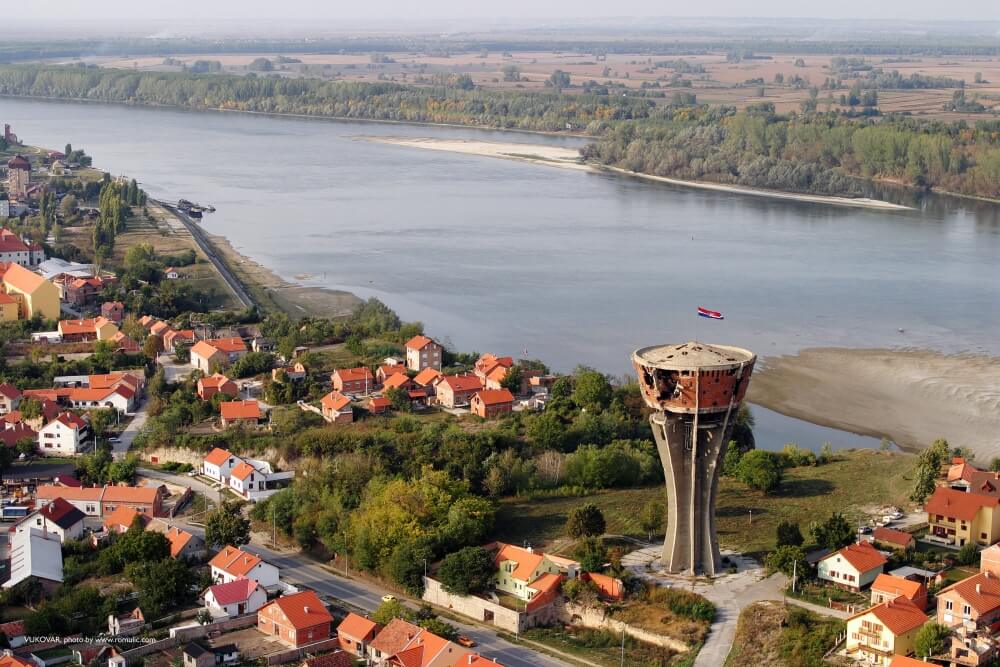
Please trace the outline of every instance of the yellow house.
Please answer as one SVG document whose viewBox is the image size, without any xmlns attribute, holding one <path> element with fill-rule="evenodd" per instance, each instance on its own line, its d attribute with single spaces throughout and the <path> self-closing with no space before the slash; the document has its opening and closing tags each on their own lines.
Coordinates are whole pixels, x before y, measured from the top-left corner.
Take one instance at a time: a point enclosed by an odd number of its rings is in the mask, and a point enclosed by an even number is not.
<svg viewBox="0 0 1000 667">
<path fill-rule="evenodd" d="M 970 543 L 988 546 L 1000 541 L 1000 498 L 973 491 L 967 492 L 946 487 L 937 487 L 924 506 L 928 516 L 929 537 L 957 547 Z"/>
<path fill-rule="evenodd" d="M 19 318 L 28 319 L 39 313 L 44 319 L 57 320 L 60 315 L 60 304 L 59 291 L 56 285 L 46 280 L 39 275 L 15 263 L 10 263 L 5 268 L 2 279 L 4 291 L 17 301 Z"/>
<path fill-rule="evenodd" d="M 530 602 L 538 594 L 546 591 L 551 584 L 554 576 L 563 575 L 569 578 L 575 578 L 580 568 L 579 563 L 571 560 L 521 547 L 500 543 L 494 543 L 498 549 L 494 561 L 498 568 L 495 585 L 498 590 L 511 594 L 526 602 Z"/>
<path fill-rule="evenodd" d="M 908 655 L 912 653 L 916 636 L 920 628 L 929 620 L 920 608 L 904 597 L 899 597 L 866 610 L 849 618 L 847 622 L 847 632 L 846 649 L 847 655 L 861 662 L 876 665 L 888 665 L 895 655 Z"/>
<path fill-rule="evenodd" d="M 0 293 L 0 322 L 15 321 L 19 319 L 18 301 L 13 297 L 4 293 Z"/>
</svg>

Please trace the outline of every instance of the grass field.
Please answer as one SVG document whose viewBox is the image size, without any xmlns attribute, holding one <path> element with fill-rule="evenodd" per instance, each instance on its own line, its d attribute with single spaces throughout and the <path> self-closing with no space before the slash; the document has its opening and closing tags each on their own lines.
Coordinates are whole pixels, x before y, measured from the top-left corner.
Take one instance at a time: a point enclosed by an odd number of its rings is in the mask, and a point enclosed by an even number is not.
<svg viewBox="0 0 1000 667">
<path fill-rule="evenodd" d="M 743 610 L 740 615 L 732 649 L 725 663 L 725 667 L 757 667 L 764 665 L 779 667 L 807 667 L 824 665 L 823 655 L 832 645 L 844 626 L 841 621 L 816 615 L 802 609 L 792 608 L 775 601 L 765 601 L 753 604 Z"/>
<path fill-rule="evenodd" d="M 906 505 L 911 483 L 909 477 L 914 460 L 912 455 L 864 450 L 841 452 L 838 459 L 823 466 L 795 468 L 787 471 L 780 489 L 769 496 L 752 490 L 736 480 L 723 478 L 720 484 L 717 511 L 717 522 L 720 542 L 723 547 L 751 553 L 773 549 L 776 525 L 784 520 L 799 522 L 804 532 L 811 521 L 825 518 L 837 510 L 853 521 L 874 515 L 873 507 L 886 504 Z M 665 490 L 661 487 L 604 491 L 588 495 L 527 499 L 511 499 L 503 501 L 497 520 L 497 539 L 518 544 L 526 540 L 535 545 L 549 545 L 563 538 L 566 517 L 571 508 L 592 501 L 602 509 L 607 523 L 607 533 L 646 538 L 639 526 L 638 514 L 643 505 L 655 498 L 665 502 Z"/>
</svg>

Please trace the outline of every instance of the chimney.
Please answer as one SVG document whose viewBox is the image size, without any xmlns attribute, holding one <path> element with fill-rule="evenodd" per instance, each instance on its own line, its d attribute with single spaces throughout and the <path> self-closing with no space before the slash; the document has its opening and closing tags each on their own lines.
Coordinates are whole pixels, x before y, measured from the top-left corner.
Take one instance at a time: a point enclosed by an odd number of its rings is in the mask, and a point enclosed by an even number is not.
<svg viewBox="0 0 1000 667">
<path fill-rule="evenodd" d="M 991 575 L 989 570 L 985 570 L 983 571 L 984 579 L 989 579 Z"/>
<path fill-rule="evenodd" d="M 476 656 L 475 655 L 470 653 L 467 657 L 467 664 L 471 665 L 473 662 Z"/>
<path fill-rule="evenodd" d="M 975 587 L 975 590 L 977 594 L 981 594 L 981 584 L 979 583 L 977 583 Z"/>
<path fill-rule="evenodd" d="M 310 607 L 308 606 L 304 606 L 304 611 L 306 614 L 310 613 Z"/>
</svg>

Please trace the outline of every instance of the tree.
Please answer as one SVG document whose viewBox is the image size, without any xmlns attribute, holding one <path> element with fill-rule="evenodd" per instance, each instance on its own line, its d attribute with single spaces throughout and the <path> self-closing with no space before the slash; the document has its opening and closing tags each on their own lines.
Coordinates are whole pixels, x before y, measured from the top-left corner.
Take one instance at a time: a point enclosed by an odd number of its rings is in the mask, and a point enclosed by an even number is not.
<svg viewBox="0 0 1000 667">
<path fill-rule="evenodd" d="M 946 626 L 933 622 L 923 626 L 918 632 L 914 641 L 914 647 L 915 655 L 925 658 L 942 653 L 945 648 L 945 643 L 951 633 L 950 629 Z"/>
<path fill-rule="evenodd" d="M 161 339 L 157 336 L 150 334 L 145 338 L 143 345 L 143 354 L 150 359 L 155 359 L 161 350 Z"/>
<path fill-rule="evenodd" d="M 794 573 L 801 577 L 808 569 L 805 552 L 800 546 L 792 545 L 782 545 L 766 556 L 765 563 L 768 572 L 781 572 L 787 576 L 791 577 Z"/>
<path fill-rule="evenodd" d="M 218 546 L 239 546 L 250 542 L 250 521 L 242 516 L 239 503 L 232 501 L 225 501 L 208 516 L 205 525 L 205 539 L 208 544 Z"/>
<path fill-rule="evenodd" d="M 416 595 L 422 595 L 424 587 L 423 576 L 427 565 L 435 556 L 425 540 L 417 539 L 409 539 L 398 544 L 389 557 L 385 565 L 386 572 L 394 581 L 402 586 L 410 593 Z"/>
<path fill-rule="evenodd" d="M 989 470 L 995 472 L 1000 472 L 1000 457 L 994 457 L 989 464 Z"/>
<path fill-rule="evenodd" d="M 777 488 L 782 480 L 783 470 L 779 457 L 773 453 L 760 450 L 755 450 L 745 453 L 737 468 L 737 478 L 751 488 L 767 493 Z"/>
<path fill-rule="evenodd" d="M 957 555 L 957 562 L 962 565 L 971 565 L 976 562 L 978 555 L 978 550 L 975 543 L 967 543 L 960 548 Z"/>
<path fill-rule="evenodd" d="M 566 532 L 570 537 L 577 538 L 603 535 L 606 527 L 605 519 L 600 509 L 592 503 L 588 503 L 570 510 L 566 525 Z"/>
<path fill-rule="evenodd" d="M 943 439 L 937 439 L 929 447 L 920 452 L 914 477 L 914 484 L 910 499 L 915 502 L 923 503 L 929 495 L 933 493 L 942 466 L 948 459 L 950 452 L 950 447 L 947 441 Z"/>
<path fill-rule="evenodd" d="M 583 570 L 589 572 L 598 572 L 602 570 L 607 560 L 607 551 L 602 538 L 595 536 L 588 536 L 583 539 L 574 554 L 577 559 L 580 563 Z"/>
<path fill-rule="evenodd" d="M 509 64 L 502 68 L 504 82 L 515 82 L 520 81 L 520 69 L 515 65 Z"/>
<path fill-rule="evenodd" d="M 394 409 L 401 412 L 410 412 L 412 405 L 407 391 L 398 387 L 390 387 L 383 391 L 383 395 L 391 404 Z"/>
<path fill-rule="evenodd" d="M 188 588 L 191 582 L 190 570 L 186 564 L 170 557 L 155 562 L 147 561 L 132 562 L 126 568 L 126 576 L 139 593 L 139 603 L 144 613 L 155 619 L 164 611 L 185 601 L 190 596 Z"/>
<path fill-rule="evenodd" d="M 583 368 L 576 373 L 573 385 L 572 399 L 578 406 L 599 411 L 608 405 L 613 394 L 613 390 L 605 375 L 593 369 Z"/>
<path fill-rule="evenodd" d="M 481 547 L 475 546 L 470 546 L 448 555 L 443 559 L 436 574 L 447 592 L 463 595 L 484 591 L 488 588 L 496 571 L 491 554 Z"/>
<path fill-rule="evenodd" d="M 639 516 L 639 524 L 641 529 L 646 532 L 648 541 L 651 541 L 651 533 L 662 530 L 665 509 L 660 502 L 654 500 L 646 503 L 640 511 Z"/>
<path fill-rule="evenodd" d="M 388 600 L 384 600 L 372 614 L 371 619 L 382 626 L 387 625 L 393 620 L 397 618 L 406 620 L 410 618 L 411 614 L 402 604 L 398 599 L 393 598 Z"/>
<path fill-rule="evenodd" d="M 65 220 L 66 219 L 70 218 L 76 213 L 78 204 L 76 197 L 72 194 L 67 194 L 63 199 L 59 207 L 59 211 Z"/>
<path fill-rule="evenodd" d="M 519 366 L 515 365 L 508 370 L 501 382 L 501 386 L 507 389 L 516 395 L 520 393 L 521 387 L 521 382 L 522 374 Z"/>
<path fill-rule="evenodd" d="M 854 529 L 844 516 L 840 513 L 836 512 L 824 522 L 813 524 L 809 530 L 811 536 L 818 546 L 834 550 L 839 549 L 855 541 L 855 534 Z"/>
<path fill-rule="evenodd" d="M 20 403 L 19 408 L 23 420 L 33 420 L 42 416 L 43 412 L 42 404 L 38 399 L 30 398 L 25 398 Z"/>
<path fill-rule="evenodd" d="M 798 524 L 786 520 L 778 524 L 776 531 L 776 544 L 778 547 L 785 546 L 802 546 L 804 539 Z"/>
</svg>

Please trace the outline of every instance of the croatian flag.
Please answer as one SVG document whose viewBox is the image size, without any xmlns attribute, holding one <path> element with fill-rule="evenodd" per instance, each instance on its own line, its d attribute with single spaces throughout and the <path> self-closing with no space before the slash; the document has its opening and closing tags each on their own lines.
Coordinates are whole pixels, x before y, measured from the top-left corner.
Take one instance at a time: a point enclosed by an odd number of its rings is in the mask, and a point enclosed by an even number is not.
<svg viewBox="0 0 1000 667">
<path fill-rule="evenodd" d="M 697 312 L 698 316 L 711 319 L 720 320 L 724 319 L 723 315 L 720 312 L 707 309 L 703 307 L 698 307 Z"/>
</svg>

